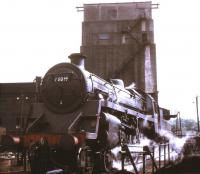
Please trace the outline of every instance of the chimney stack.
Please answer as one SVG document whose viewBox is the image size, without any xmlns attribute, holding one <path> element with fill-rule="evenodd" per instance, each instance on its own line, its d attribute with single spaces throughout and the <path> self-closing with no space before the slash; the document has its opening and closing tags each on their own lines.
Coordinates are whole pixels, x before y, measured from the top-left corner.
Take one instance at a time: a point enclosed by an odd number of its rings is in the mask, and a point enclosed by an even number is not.
<svg viewBox="0 0 200 174">
<path fill-rule="evenodd" d="M 85 69 L 85 62 L 86 56 L 80 53 L 72 53 L 72 54 L 68 56 L 70 58 L 71 62 L 72 63 L 76 65 L 80 68 Z"/>
</svg>

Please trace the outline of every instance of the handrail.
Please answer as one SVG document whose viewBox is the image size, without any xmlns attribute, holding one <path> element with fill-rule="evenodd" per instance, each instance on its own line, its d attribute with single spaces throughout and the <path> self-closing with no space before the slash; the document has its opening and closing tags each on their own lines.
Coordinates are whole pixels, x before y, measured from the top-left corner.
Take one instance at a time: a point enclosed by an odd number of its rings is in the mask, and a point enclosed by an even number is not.
<svg viewBox="0 0 200 174">
<path fill-rule="evenodd" d="M 165 167 L 170 164 L 170 153 L 173 151 L 170 151 L 170 143 L 162 143 L 160 144 L 151 146 L 147 146 L 131 145 L 126 144 L 122 146 L 123 151 L 122 164 L 122 170 L 124 170 L 125 165 L 124 163 L 125 155 L 128 157 L 135 171 L 137 170 L 137 168 L 135 169 L 134 165 L 136 166 L 142 164 L 143 164 L 143 174 L 145 174 L 147 165 L 146 163 L 147 161 L 151 161 L 152 165 L 152 173 L 157 172 L 161 167 Z M 136 153 L 143 159 L 135 162 L 131 154 L 134 154 L 132 153 Z M 139 150 L 136 151 L 128 149 L 132 147 L 133 148 L 135 147 L 141 149 L 141 151 Z M 154 154 L 158 152 L 158 156 Z M 162 166 L 160 165 L 163 164 Z M 162 162 L 164 163 L 161 163 Z"/>
</svg>

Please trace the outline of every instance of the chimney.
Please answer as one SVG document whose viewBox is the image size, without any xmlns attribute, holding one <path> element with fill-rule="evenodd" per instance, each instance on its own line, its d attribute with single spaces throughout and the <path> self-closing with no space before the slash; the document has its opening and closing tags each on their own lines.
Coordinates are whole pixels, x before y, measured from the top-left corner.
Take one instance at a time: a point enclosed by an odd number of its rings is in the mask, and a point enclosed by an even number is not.
<svg viewBox="0 0 200 174">
<path fill-rule="evenodd" d="M 76 65 L 80 68 L 85 69 L 85 62 L 86 56 L 80 53 L 72 53 L 72 54 L 68 56 L 70 58 L 71 62 L 72 63 Z"/>
</svg>

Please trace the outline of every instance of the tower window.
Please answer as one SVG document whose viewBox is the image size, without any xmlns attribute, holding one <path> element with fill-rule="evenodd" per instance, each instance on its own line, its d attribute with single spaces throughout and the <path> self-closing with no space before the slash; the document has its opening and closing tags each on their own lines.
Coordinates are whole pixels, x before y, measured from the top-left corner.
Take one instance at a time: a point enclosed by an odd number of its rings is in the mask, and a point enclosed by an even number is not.
<svg viewBox="0 0 200 174">
<path fill-rule="evenodd" d="M 99 39 L 102 40 L 106 40 L 110 39 L 110 35 L 106 33 L 103 33 L 99 34 Z"/>
</svg>

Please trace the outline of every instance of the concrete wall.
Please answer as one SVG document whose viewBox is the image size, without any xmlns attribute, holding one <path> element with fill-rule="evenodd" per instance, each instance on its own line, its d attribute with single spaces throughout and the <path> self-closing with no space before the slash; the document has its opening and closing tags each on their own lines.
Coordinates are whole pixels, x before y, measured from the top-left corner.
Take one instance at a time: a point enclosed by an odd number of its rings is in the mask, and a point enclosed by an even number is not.
<svg viewBox="0 0 200 174">
<path fill-rule="evenodd" d="M 151 18 L 152 13 L 151 12 L 151 2 L 133 2 L 129 3 L 109 3 L 103 4 L 105 3 L 95 4 L 85 4 L 84 7 L 84 21 L 101 21 L 120 20 L 134 20 L 139 18 L 140 17 L 144 17 Z"/>
<path fill-rule="evenodd" d="M 149 93 L 157 93 L 156 61 L 153 25 L 151 2 L 132 2 L 130 3 L 116 3 L 94 4 L 84 4 L 84 20 L 82 24 L 82 41 L 81 52 L 87 56 L 86 65 L 86 69 L 100 76 L 105 79 L 116 78 L 124 79 L 125 85 L 129 85 L 130 83 L 135 82 L 138 88 Z"/>
</svg>

